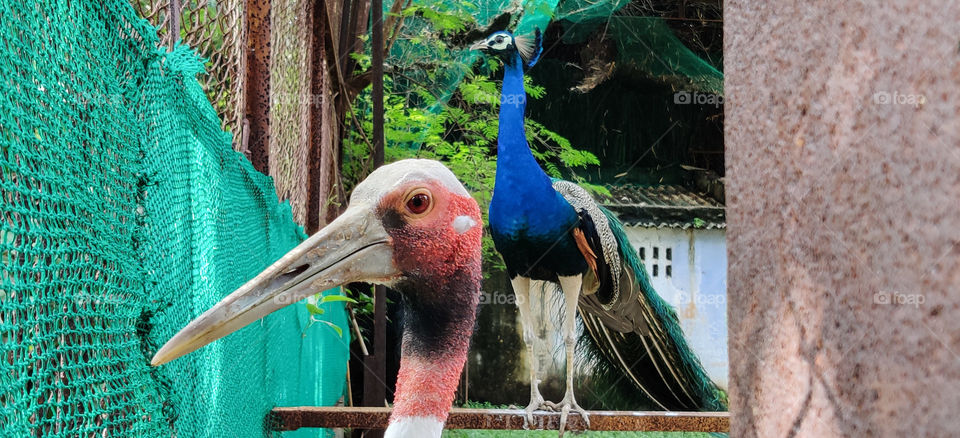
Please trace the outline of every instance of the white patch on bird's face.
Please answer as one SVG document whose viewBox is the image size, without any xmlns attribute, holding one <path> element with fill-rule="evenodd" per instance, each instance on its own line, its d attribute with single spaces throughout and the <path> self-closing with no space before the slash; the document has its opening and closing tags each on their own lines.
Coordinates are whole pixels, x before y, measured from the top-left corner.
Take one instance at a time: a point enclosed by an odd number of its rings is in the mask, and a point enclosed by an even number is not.
<svg viewBox="0 0 960 438">
<path fill-rule="evenodd" d="M 466 215 L 462 215 L 457 217 L 453 220 L 452 225 L 455 231 L 459 234 L 463 234 L 473 228 L 478 223 L 471 217 Z"/>
<path fill-rule="evenodd" d="M 509 35 L 505 33 L 499 32 L 488 37 L 487 41 L 487 45 L 491 50 L 500 51 L 506 50 L 509 45 L 513 42 L 513 38 Z"/>
</svg>

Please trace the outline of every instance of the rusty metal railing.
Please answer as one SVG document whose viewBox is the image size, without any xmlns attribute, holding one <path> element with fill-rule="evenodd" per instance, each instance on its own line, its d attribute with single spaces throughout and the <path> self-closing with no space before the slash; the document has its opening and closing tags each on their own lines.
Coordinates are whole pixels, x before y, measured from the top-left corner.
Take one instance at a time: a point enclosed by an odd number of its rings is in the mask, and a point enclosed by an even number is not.
<svg viewBox="0 0 960 438">
<path fill-rule="evenodd" d="M 591 425 L 589 430 L 602 431 L 667 431 L 690 432 L 716 432 L 723 433 L 729 431 L 729 412 L 675 412 L 653 411 L 589 411 Z M 290 431 L 302 428 L 329 428 L 382 429 L 386 428 L 391 408 L 349 407 L 277 407 L 270 412 L 270 421 L 275 431 Z M 456 408 L 451 411 L 445 427 L 449 429 L 473 429 L 522 430 L 524 425 L 524 411 L 511 409 L 468 409 Z M 547 430 L 559 430 L 560 413 L 537 411 L 534 415 L 534 429 Z M 586 426 L 578 413 L 570 412 L 567 430 L 573 431 L 584 430 Z"/>
</svg>

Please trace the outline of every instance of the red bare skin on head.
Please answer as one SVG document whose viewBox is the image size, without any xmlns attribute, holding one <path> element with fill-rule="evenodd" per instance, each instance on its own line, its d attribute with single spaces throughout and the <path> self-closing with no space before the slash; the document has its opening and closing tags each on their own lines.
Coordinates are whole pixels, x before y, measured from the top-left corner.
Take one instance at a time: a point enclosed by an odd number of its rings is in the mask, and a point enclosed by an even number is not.
<svg viewBox="0 0 960 438">
<path fill-rule="evenodd" d="M 474 199 L 453 193 L 439 183 L 419 183 L 406 185 L 383 197 L 380 203 L 381 211 L 392 210 L 405 220 L 405 226 L 392 231 L 395 262 L 401 271 L 443 281 L 450 278 L 450 274 L 459 269 L 476 269 L 479 275 L 481 256 L 480 250 L 482 230 L 479 206 Z M 407 204 L 413 194 L 425 193 L 418 190 L 423 188 L 428 191 L 431 204 L 427 212 L 418 217 L 409 213 Z M 459 216 L 468 216 L 477 224 L 461 235 L 454 229 L 453 222 Z"/>
<path fill-rule="evenodd" d="M 410 332 L 404 333 L 403 350 L 391 423 L 399 418 L 415 416 L 429 416 L 445 422 L 453 401 L 462 370 L 466 361 L 480 290 L 482 225 L 479 207 L 473 198 L 453 193 L 441 184 L 433 182 L 423 182 L 406 185 L 383 197 L 379 205 L 382 217 L 390 216 L 388 228 L 394 250 L 394 262 L 407 277 L 415 277 L 425 284 L 416 291 L 416 299 L 437 303 L 456 310 L 456 318 L 446 332 L 438 335 L 442 337 L 443 351 L 430 353 L 428 357 L 410 346 L 415 342 Z M 461 216 L 466 216 L 473 220 L 474 225 L 465 230 L 461 226 L 460 233 L 454 226 L 454 221 Z M 423 197 L 411 203 L 412 196 L 427 193 L 430 201 L 429 208 L 420 214 L 415 214 L 422 206 Z"/>
</svg>

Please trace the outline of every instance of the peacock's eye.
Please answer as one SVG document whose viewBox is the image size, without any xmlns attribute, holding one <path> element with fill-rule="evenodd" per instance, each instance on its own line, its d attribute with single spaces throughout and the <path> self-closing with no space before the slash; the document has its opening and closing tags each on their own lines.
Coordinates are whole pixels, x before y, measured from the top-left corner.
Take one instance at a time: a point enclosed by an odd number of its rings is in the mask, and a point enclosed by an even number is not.
<svg viewBox="0 0 960 438">
<path fill-rule="evenodd" d="M 432 200 L 430 192 L 425 189 L 417 189 L 410 193 L 405 204 L 407 210 L 411 215 L 418 216 L 424 215 L 426 213 L 431 209 Z"/>
<path fill-rule="evenodd" d="M 503 36 L 499 36 L 496 38 L 496 42 L 498 43 L 502 43 L 504 39 L 504 37 Z"/>
</svg>

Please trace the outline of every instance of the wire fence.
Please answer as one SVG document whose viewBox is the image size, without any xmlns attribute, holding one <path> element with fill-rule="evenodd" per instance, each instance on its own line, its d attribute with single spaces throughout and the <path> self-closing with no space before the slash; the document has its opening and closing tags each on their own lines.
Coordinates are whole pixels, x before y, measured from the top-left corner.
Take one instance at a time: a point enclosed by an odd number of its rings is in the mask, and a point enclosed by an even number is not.
<svg viewBox="0 0 960 438">
<path fill-rule="evenodd" d="M 198 79 L 221 120 L 221 128 L 233 134 L 233 148 L 240 151 L 245 103 L 244 92 L 246 82 L 244 49 L 246 40 L 244 21 L 245 0 L 198 1 L 194 0 L 137 0 L 132 3 L 138 13 L 156 27 L 160 44 L 169 47 L 178 41 L 195 49 L 206 61 L 206 74 Z M 178 9 L 178 14 L 170 14 L 170 9 Z M 175 32 L 179 32 L 179 41 L 173 38 Z"/>
<path fill-rule="evenodd" d="M 321 95 L 311 94 L 311 60 L 312 16 L 307 9 L 313 7 L 313 2 L 302 0 L 274 0 L 270 2 L 269 93 L 269 113 L 268 167 L 261 170 L 275 178 L 279 198 L 290 200 L 295 220 L 302 224 L 307 224 L 309 188 L 304 182 L 308 179 L 310 143 L 310 107 L 322 105 Z M 160 44 L 171 48 L 178 43 L 188 45 L 206 59 L 206 72 L 199 80 L 221 120 L 222 129 L 231 132 L 234 150 L 247 153 L 245 135 L 249 135 L 249 127 L 245 120 L 247 85 L 247 61 L 248 31 L 245 20 L 247 2 L 240 0 L 200 1 L 194 0 L 135 0 L 133 4 L 138 13 L 156 27 Z"/>
</svg>

